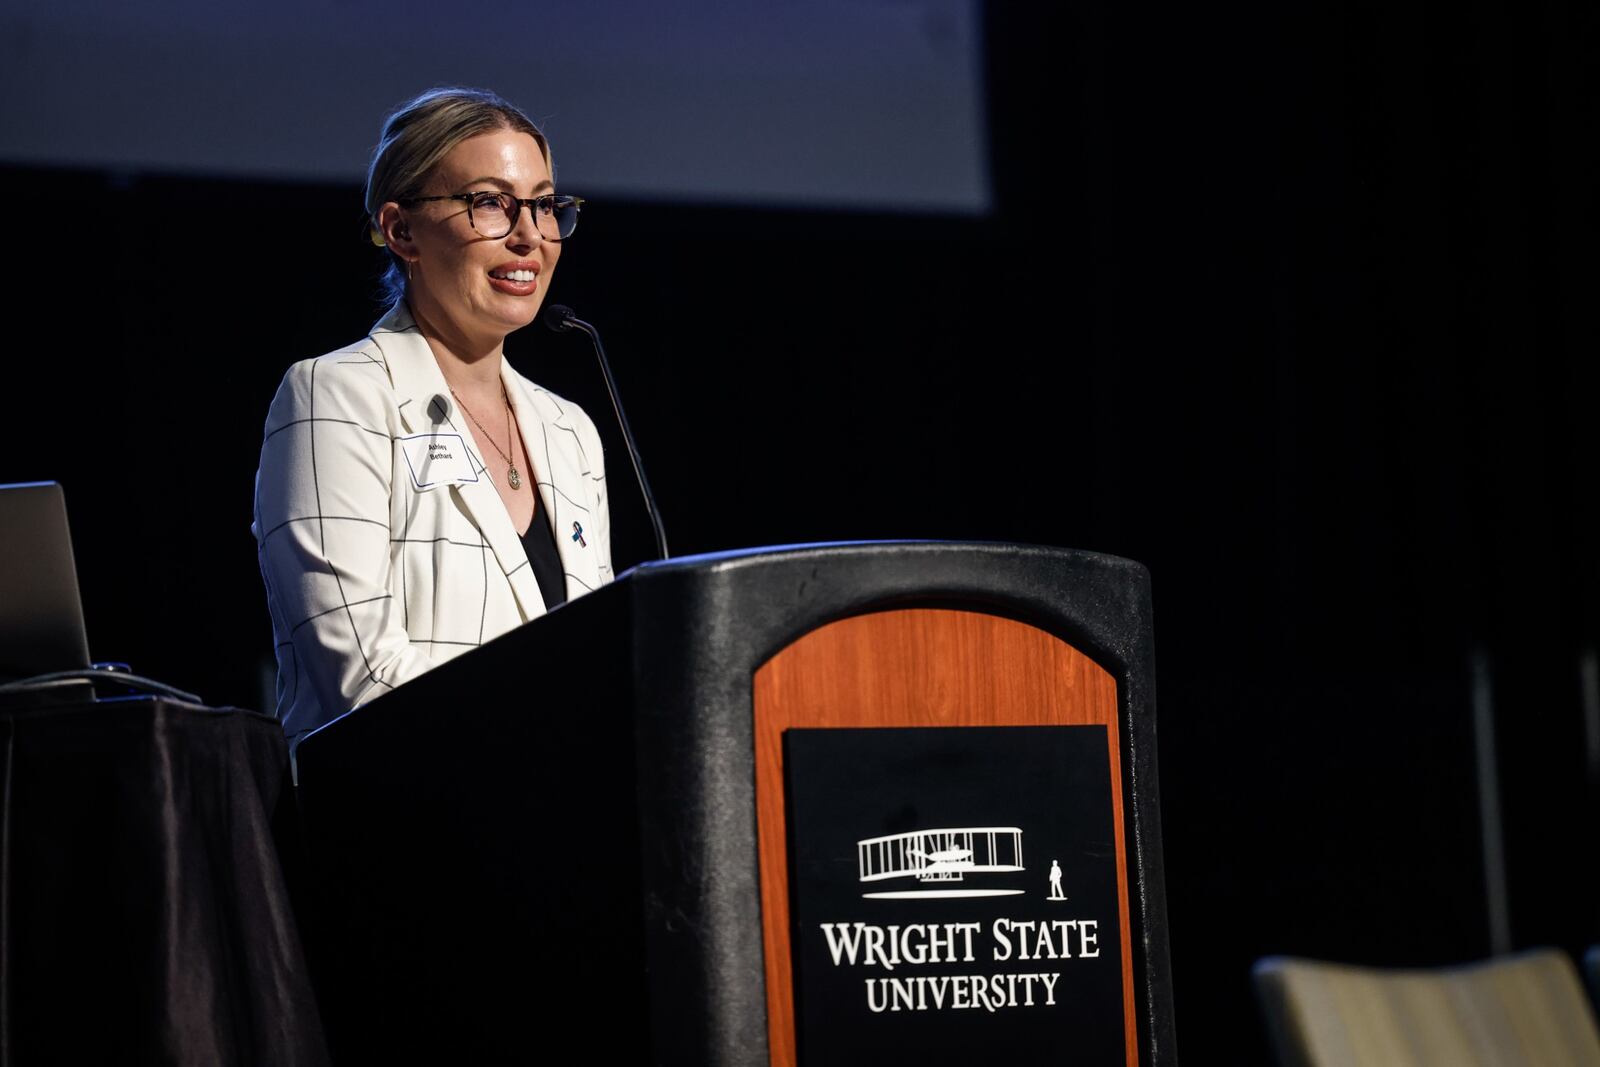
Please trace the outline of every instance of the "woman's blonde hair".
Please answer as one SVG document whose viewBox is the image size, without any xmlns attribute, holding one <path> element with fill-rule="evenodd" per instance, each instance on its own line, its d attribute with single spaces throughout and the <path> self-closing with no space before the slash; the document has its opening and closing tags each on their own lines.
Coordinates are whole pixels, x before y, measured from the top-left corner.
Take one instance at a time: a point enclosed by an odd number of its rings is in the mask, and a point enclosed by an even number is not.
<svg viewBox="0 0 1600 1067">
<path fill-rule="evenodd" d="M 461 142 L 481 134 L 507 129 L 532 135 L 550 168 L 550 151 L 544 134 L 522 111 L 492 91 L 471 88 L 443 87 L 431 89 L 403 104 L 387 117 L 369 167 L 365 191 L 365 209 L 374 234 L 379 234 L 377 212 L 384 203 L 422 195 L 426 183 L 441 160 Z M 405 262 L 390 249 L 381 283 L 383 299 L 391 305 L 407 295 L 407 274 Z"/>
</svg>

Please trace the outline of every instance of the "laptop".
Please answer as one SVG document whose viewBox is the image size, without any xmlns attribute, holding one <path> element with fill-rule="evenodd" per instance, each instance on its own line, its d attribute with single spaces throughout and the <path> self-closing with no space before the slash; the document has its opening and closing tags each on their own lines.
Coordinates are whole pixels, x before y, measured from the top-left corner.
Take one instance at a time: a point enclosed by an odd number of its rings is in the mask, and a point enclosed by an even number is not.
<svg viewBox="0 0 1600 1067">
<path fill-rule="evenodd" d="M 0 681 L 15 680 L 52 672 L 86 669 L 91 665 L 62 486 L 54 482 L 0 485 Z"/>
</svg>

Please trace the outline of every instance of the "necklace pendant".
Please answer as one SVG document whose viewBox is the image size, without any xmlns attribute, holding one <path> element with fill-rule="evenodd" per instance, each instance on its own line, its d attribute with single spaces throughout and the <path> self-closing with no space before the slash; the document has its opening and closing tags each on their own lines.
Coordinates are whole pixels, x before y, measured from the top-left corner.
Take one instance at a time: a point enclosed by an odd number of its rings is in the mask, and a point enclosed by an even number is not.
<svg viewBox="0 0 1600 1067">
<path fill-rule="evenodd" d="M 522 480 L 520 475 L 514 465 L 508 467 L 508 484 L 512 490 L 519 490 L 522 484 Z"/>
</svg>

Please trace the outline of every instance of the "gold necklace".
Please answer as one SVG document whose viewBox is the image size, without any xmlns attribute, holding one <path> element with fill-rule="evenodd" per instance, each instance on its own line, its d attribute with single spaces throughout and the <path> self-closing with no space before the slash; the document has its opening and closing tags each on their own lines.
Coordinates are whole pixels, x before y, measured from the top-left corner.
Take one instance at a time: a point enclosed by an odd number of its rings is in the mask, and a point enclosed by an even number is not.
<svg viewBox="0 0 1600 1067">
<path fill-rule="evenodd" d="M 509 487 L 514 491 L 520 489 L 522 481 L 513 459 L 498 444 L 492 436 L 451 387 L 447 386 L 462 409 L 484 434 L 491 444 L 507 463 L 507 479 Z M 502 395 L 506 410 L 508 443 L 514 447 L 514 439 L 511 432 L 511 405 L 502 380 Z"/>
</svg>

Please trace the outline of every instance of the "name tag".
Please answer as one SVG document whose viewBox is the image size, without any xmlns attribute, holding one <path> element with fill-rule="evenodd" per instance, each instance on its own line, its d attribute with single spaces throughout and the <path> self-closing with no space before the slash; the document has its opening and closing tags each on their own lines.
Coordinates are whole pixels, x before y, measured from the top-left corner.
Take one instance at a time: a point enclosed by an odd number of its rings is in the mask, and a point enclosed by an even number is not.
<svg viewBox="0 0 1600 1067">
<path fill-rule="evenodd" d="M 416 490 L 425 490 L 444 485 L 476 483 L 478 479 L 461 435 L 453 433 L 432 433 L 412 435 L 400 438 L 403 454 Z"/>
</svg>

